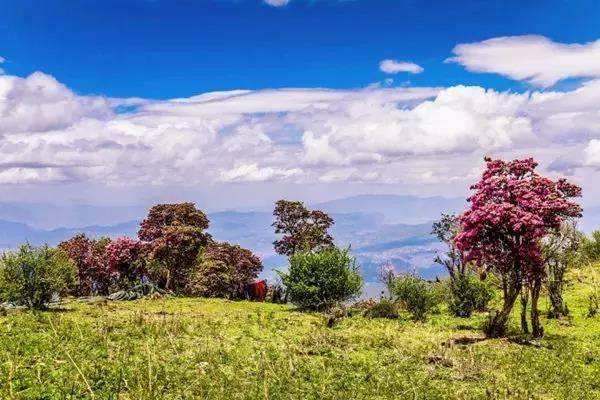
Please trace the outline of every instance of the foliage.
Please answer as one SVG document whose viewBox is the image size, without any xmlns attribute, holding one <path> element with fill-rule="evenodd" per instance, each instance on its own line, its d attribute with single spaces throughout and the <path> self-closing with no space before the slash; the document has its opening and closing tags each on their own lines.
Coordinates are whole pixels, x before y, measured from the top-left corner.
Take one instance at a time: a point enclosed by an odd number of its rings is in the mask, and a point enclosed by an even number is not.
<svg viewBox="0 0 600 400">
<path fill-rule="evenodd" d="M 505 333 L 508 316 L 525 282 L 531 292 L 532 302 L 532 312 L 531 316 L 534 337 L 542 334 L 537 305 L 544 275 L 544 264 L 539 241 L 554 229 L 558 229 L 565 218 L 576 218 L 581 216 L 581 207 L 569 199 L 581 195 L 581 189 L 563 179 L 556 181 L 540 176 L 535 170 L 537 164 L 532 158 L 508 162 L 486 158 L 486 168 L 480 181 L 470 187 L 476 192 L 467 200 L 471 203 L 470 209 L 460 216 L 461 231 L 455 238 L 456 247 L 463 253 L 464 262 L 472 261 L 479 267 L 497 273 L 503 280 L 503 307 L 489 324 L 490 330 L 486 333 L 490 336 L 499 336 Z"/>
<path fill-rule="evenodd" d="M 152 207 L 146 219 L 142 222 L 138 235 L 140 239 L 148 244 L 151 276 L 160 287 L 178 292 L 184 292 L 197 261 L 200 250 L 210 241 L 210 236 L 203 231 L 208 228 L 209 222 L 205 214 L 196 208 L 193 203 L 183 203 L 179 204 L 160 204 Z"/>
<path fill-rule="evenodd" d="M 463 262 L 462 255 L 455 243 L 455 239 L 460 230 L 460 222 L 457 216 L 449 214 L 442 214 L 441 219 L 433 224 L 432 229 L 432 234 L 436 236 L 442 243 L 446 244 L 448 248 L 446 254 L 443 256 L 437 255 L 434 261 L 443 266 L 447 271 L 451 280 L 467 275 L 467 264 Z"/>
<path fill-rule="evenodd" d="M 558 230 L 552 231 L 542 242 L 542 251 L 546 267 L 546 271 L 547 289 L 551 304 L 551 308 L 549 313 L 549 317 L 554 318 L 559 318 L 563 316 L 567 316 L 569 312 L 567 305 L 563 299 L 563 294 L 565 283 L 565 276 L 567 269 L 577 261 L 579 247 L 585 235 L 578 231 L 574 222 L 564 222 Z"/>
<path fill-rule="evenodd" d="M 1 257 L 0 272 L 0 298 L 4 298 L 6 301 L 36 309 L 44 309 L 54 296 L 64 294 L 73 284 L 75 280 L 75 269 L 73 263 L 63 251 L 44 246 L 38 248 L 25 244 L 20 247 L 18 251 L 7 252 Z"/>
<path fill-rule="evenodd" d="M 132 284 L 141 280 L 147 274 L 144 257 L 145 255 L 145 246 L 139 241 L 126 237 L 120 237 L 110 242 L 106 248 L 106 255 L 109 268 L 118 275 L 119 286 L 122 288 L 127 288 Z"/>
<path fill-rule="evenodd" d="M 488 280 L 482 280 L 472 274 L 468 274 L 464 275 L 460 274 L 454 279 L 449 281 L 450 296 L 449 299 L 449 311 L 456 316 L 466 318 L 470 317 L 474 311 L 486 311 L 489 302 L 494 298 L 494 289 Z"/>
<path fill-rule="evenodd" d="M 275 221 L 272 226 L 275 228 L 275 233 L 284 235 L 281 239 L 274 242 L 274 246 L 277 253 L 288 256 L 292 255 L 299 251 L 317 251 L 329 248 L 333 246 L 333 238 L 327 231 L 334 223 L 333 219 L 324 212 L 316 210 L 311 211 L 306 208 L 302 202 L 298 201 L 294 201 L 278 200 L 274 212 Z"/>
<path fill-rule="evenodd" d="M 290 257 L 288 272 L 279 272 L 291 302 L 304 309 L 321 311 L 360 295 L 363 283 L 356 260 L 350 254 L 348 249 L 341 249 L 334 247 L 318 251 L 308 251 L 296 253 Z"/>
<path fill-rule="evenodd" d="M 211 242 L 201 254 L 200 261 L 194 272 L 187 289 L 188 294 L 210 297 L 218 297 L 234 299 L 243 299 L 245 286 L 254 281 L 262 269 L 261 260 L 250 251 L 239 246 L 226 243 Z"/>
<path fill-rule="evenodd" d="M 116 272 L 110 268 L 106 254 L 106 248 L 110 242 L 109 238 L 91 239 L 84 234 L 78 234 L 70 239 L 60 243 L 58 247 L 65 252 L 75 265 L 77 272 L 77 286 L 74 293 L 79 296 L 86 296 L 94 294 L 107 294 L 111 285 L 115 280 L 117 276 Z"/>
<path fill-rule="evenodd" d="M 600 230 L 595 230 L 597 231 L 592 232 L 591 237 L 583 237 L 580 249 L 580 253 L 582 261 L 593 262 L 600 261 Z"/>
<path fill-rule="evenodd" d="M 398 308 L 398 304 L 390 299 L 386 298 L 381 298 L 380 300 L 374 303 L 364 310 L 364 316 L 370 318 L 376 318 L 397 319 L 399 316 Z"/>
<path fill-rule="evenodd" d="M 433 283 L 428 282 L 416 276 L 408 274 L 406 275 L 398 275 L 394 280 L 392 294 L 394 298 L 398 299 L 411 314 L 414 320 L 422 321 L 425 320 L 428 314 L 436 310 L 442 300 L 439 292 Z"/>
</svg>

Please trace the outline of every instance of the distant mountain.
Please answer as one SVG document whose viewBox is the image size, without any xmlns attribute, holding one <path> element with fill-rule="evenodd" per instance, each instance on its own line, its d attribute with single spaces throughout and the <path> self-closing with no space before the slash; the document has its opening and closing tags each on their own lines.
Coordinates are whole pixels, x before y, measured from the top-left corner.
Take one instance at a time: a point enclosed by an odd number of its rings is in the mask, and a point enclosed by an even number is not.
<svg viewBox="0 0 600 400">
<path fill-rule="evenodd" d="M 344 247 L 351 246 L 352 253 L 356 256 L 366 281 L 365 291 L 374 296 L 382 289 L 375 281 L 378 267 L 385 263 L 392 263 L 398 271 L 413 271 L 426 278 L 431 279 L 444 274 L 444 270 L 433 262 L 436 252 L 443 251 L 443 246 L 430 234 L 432 221 L 438 219 L 441 212 L 460 212 L 465 204 L 464 199 L 457 198 L 400 196 L 392 195 L 362 195 L 310 205 L 313 209 L 321 209 L 329 213 L 335 220 L 332 232 L 337 244 Z M 55 206 L 46 204 L 0 203 L 0 249 L 11 249 L 26 241 L 36 245 L 46 243 L 54 245 L 81 232 L 93 237 L 105 236 L 116 237 L 124 235 L 136 237 L 140 219 L 148 212 L 146 207 Z M 236 243 L 250 249 L 260 256 L 265 267 L 263 277 L 275 278 L 275 269 L 286 268 L 287 260 L 273 252 L 273 243 L 277 238 L 271 225 L 273 217 L 269 207 L 263 211 L 223 211 L 209 214 L 210 226 L 209 231 L 216 240 Z M 586 207 L 580 228 L 587 232 L 600 227 L 600 207 Z M 65 227 L 57 228 L 62 222 Z"/>
<path fill-rule="evenodd" d="M 361 266 L 362 272 L 367 281 L 375 281 L 378 267 L 383 263 L 392 262 L 399 271 L 415 271 L 427 277 L 433 277 L 443 272 L 433 262 L 434 255 L 441 247 L 430 234 L 432 220 L 437 219 L 442 211 L 451 212 L 460 210 L 464 202 L 462 199 L 449 199 L 441 197 L 420 198 L 412 196 L 380 195 L 363 195 L 312 205 L 331 214 L 335 221 L 332 233 L 338 245 L 351 247 Z M 5 203 L 0 203 L 0 249 L 14 248 L 26 241 L 36 245 L 46 243 L 54 245 L 81 232 L 93 237 L 105 236 L 114 237 L 125 235 L 136 236 L 139 222 L 147 212 L 147 206 L 120 207 L 96 206 L 90 205 L 62 206 L 40 203 Z M 264 210 L 247 212 L 231 211 L 211 213 L 209 231 L 216 240 L 237 243 L 252 250 L 261 257 L 265 266 L 264 276 L 271 278 L 275 276 L 274 269 L 286 268 L 287 260 L 273 251 L 273 243 L 277 238 L 271 225 L 273 217 L 269 207 Z"/>
<path fill-rule="evenodd" d="M 138 225 L 138 221 L 131 221 L 109 226 L 90 226 L 79 228 L 61 228 L 49 230 L 36 229 L 26 224 L 15 222 L 0 220 L 0 249 L 11 249 L 15 248 L 21 244 L 27 242 L 34 245 L 48 244 L 52 246 L 79 233 L 84 233 L 91 237 L 98 237 L 102 236 L 115 237 L 124 235 L 133 236 L 137 235 Z"/>
<path fill-rule="evenodd" d="M 85 227 L 94 225 L 103 226 L 118 224 L 127 221 L 141 218 L 148 212 L 148 207 L 144 206 L 108 206 L 86 205 L 57 205 L 45 203 L 32 203 L 0 202 L 0 220 L 20 222 L 39 229 L 55 229 L 61 227 Z"/>
<path fill-rule="evenodd" d="M 387 222 L 393 223 L 418 224 L 438 219 L 441 212 L 461 212 L 467 204 L 464 198 L 424 197 L 392 195 L 359 195 L 315 204 L 311 207 L 328 212 L 335 213 L 357 213 L 378 214 L 384 217 Z"/>
</svg>

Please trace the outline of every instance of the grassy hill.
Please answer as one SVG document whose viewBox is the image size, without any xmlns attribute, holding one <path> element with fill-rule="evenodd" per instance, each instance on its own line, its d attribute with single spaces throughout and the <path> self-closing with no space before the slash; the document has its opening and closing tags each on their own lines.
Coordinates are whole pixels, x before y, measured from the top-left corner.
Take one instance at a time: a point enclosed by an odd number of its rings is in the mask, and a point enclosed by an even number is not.
<svg viewBox="0 0 600 400">
<path fill-rule="evenodd" d="M 343 399 L 600 399 L 600 317 L 587 318 L 586 296 L 590 289 L 586 273 L 572 276 L 567 300 L 574 317 L 569 321 L 543 321 L 547 332 L 543 340 L 532 342 L 518 335 L 508 339 L 484 340 L 477 327 L 485 315 L 464 319 L 450 317 L 445 313 L 434 315 L 427 323 L 414 323 L 405 318 L 398 320 L 365 319 L 359 316 L 345 319 L 333 328 L 327 328 L 325 315 L 298 312 L 290 306 L 218 300 L 176 298 L 142 300 L 134 302 L 68 302 L 56 311 L 37 313 L 14 310 L 0 317 L 0 399 Z"/>
</svg>

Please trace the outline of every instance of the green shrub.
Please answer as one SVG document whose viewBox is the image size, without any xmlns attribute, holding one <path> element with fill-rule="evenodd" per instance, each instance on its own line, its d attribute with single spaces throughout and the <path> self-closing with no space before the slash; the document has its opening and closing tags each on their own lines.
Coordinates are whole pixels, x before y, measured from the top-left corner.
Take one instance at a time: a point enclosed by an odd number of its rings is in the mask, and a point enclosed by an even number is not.
<svg viewBox="0 0 600 400">
<path fill-rule="evenodd" d="M 376 302 L 364 311 L 364 316 L 370 318 L 376 318 L 397 319 L 399 316 L 397 303 L 387 298 L 381 298 L 380 301 Z"/>
<path fill-rule="evenodd" d="M 492 285 L 487 281 L 482 280 L 473 275 L 457 275 L 454 279 L 449 282 L 450 293 L 449 294 L 449 309 L 452 314 L 459 317 L 467 318 L 471 316 L 474 311 L 485 311 L 489 302 L 493 299 L 494 293 Z"/>
<path fill-rule="evenodd" d="M 289 269 L 287 273 L 279 272 L 290 301 L 303 309 L 319 311 L 328 309 L 342 302 L 352 299 L 361 293 L 363 282 L 358 270 L 358 266 L 354 258 L 349 254 L 349 250 L 344 249 L 334 248 L 313 252 L 302 252 L 292 255 L 289 260 Z"/>
<path fill-rule="evenodd" d="M 600 230 L 597 230 L 592 233 L 591 237 L 584 237 L 580 246 L 579 250 L 580 254 L 579 253 L 580 258 L 586 261 L 591 262 L 600 261 Z"/>
<path fill-rule="evenodd" d="M 44 309 L 54 296 L 63 294 L 75 283 L 75 267 L 63 251 L 45 246 L 36 248 L 27 244 L 21 246 L 18 251 L 7 252 L 1 257 L 0 272 L 0 289 L 1 297 L 6 301 L 36 309 Z"/>
<path fill-rule="evenodd" d="M 425 320 L 427 315 L 437 309 L 442 299 L 438 285 L 426 281 L 418 277 L 411 275 L 400 275 L 395 277 L 392 287 L 392 295 L 402 302 L 405 307 L 411 314 L 414 320 Z"/>
</svg>

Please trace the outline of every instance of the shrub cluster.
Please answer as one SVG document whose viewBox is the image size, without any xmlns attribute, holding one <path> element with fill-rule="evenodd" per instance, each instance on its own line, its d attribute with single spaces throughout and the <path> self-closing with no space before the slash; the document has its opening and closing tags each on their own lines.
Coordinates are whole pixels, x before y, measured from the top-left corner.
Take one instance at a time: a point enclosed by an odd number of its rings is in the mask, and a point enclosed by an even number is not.
<svg viewBox="0 0 600 400">
<path fill-rule="evenodd" d="M 66 293 L 73 285 L 75 281 L 75 267 L 64 252 L 58 249 L 54 249 L 47 246 L 34 247 L 27 244 L 22 246 L 16 251 L 10 251 L 3 254 L 0 265 L 0 299 L 15 304 L 37 309 L 45 309 L 54 296 Z"/>
<path fill-rule="evenodd" d="M 463 275 L 458 275 L 453 279 L 449 281 L 449 299 L 448 304 L 449 310 L 453 315 L 466 318 L 471 316 L 474 311 L 486 311 L 489 302 L 494 298 L 494 289 L 489 280 L 482 280 L 472 274 L 467 274 Z"/>
<path fill-rule="evenodd" d="M 421 321 L 426 319 L 427 315 L 437 310 L 439 305 L 443 300 L 442 288 L 434 283 L 428 282 L 414 275 L 406 274 L 408 275 L 399 275 L 395 277 L 391 289 L 391 295 L 402 303 L 405 309 L 411 313 L 413 319 Z"/>
<path fill-rule="evenodd" d="M 293 254 L 289 260 L 289 270 L 285 272 L 279 272 L 291 302 L 306 310 L 321 311 L 328 309 L 340 303 L 351 299 L 361 294 L 363 282 L 355 259 L 349 254 L 349 250 L 332 247 L 317 251 L 306 251 Z"/>
</svg>

